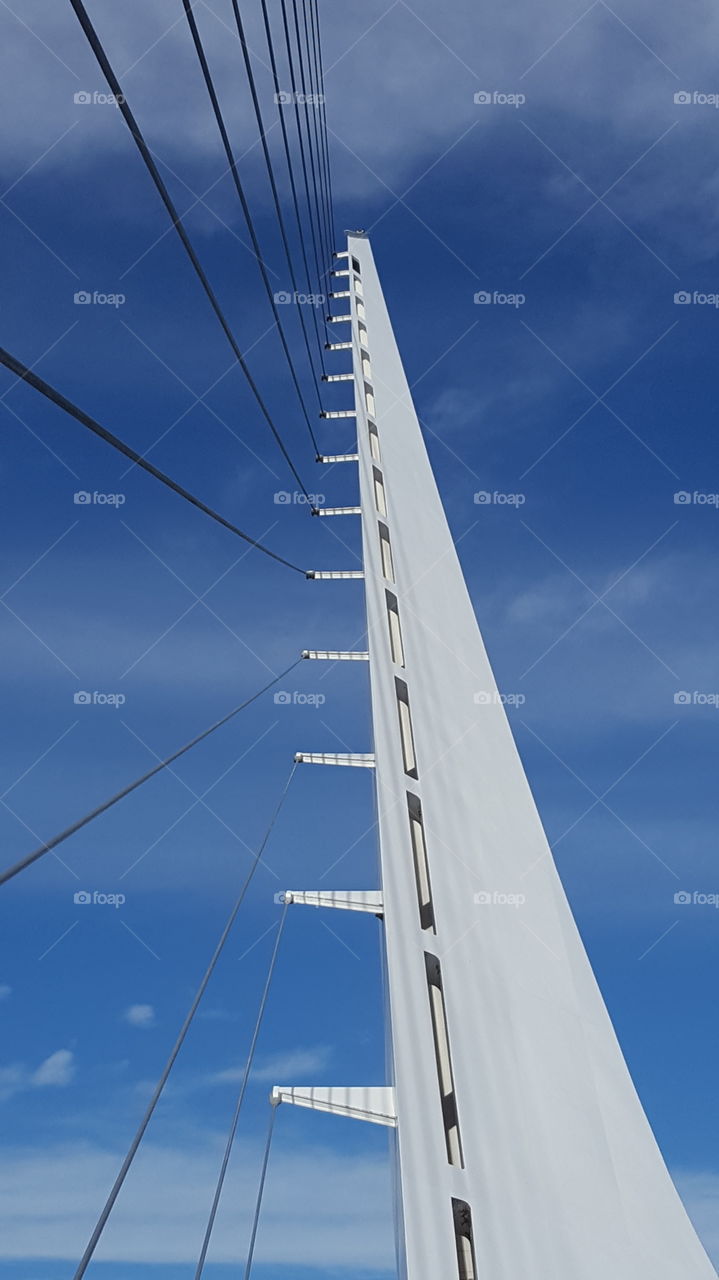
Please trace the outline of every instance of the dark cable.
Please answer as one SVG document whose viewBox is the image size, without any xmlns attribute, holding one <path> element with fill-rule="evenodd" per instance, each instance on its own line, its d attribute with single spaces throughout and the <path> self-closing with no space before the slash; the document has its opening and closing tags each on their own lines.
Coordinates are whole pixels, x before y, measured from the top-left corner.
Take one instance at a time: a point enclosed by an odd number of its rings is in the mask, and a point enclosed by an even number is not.
<svg viewBox="0 0 719 1280">
<path fill-rule="evenodd" d="M 271 1104 L 271 1114 L 262 1165 L 257 1198 L 253 1220 L 247 1260 L 244 1276 L 244 1280 L 249 1280 L 253 1264 L 254 1252 L 258 1229 L 268 1165 L 277 1109 L 277 1104 Z"/>
<path fill-rule="evenodd" d="M 266 0 L 261 0 L 261 5 L 269 53 L 277 106 L 293 202 L 305 272 L 308 284 L 308 292 L 313 293 L 310 270 L 305 244 L 288 134 L 285 118 L 273 40 Z M 312 314 L 319 352 L 322 375 L 326 374 L 324 348 L 320 336 L 315 307 L 312 307 Z M 290 74 L 293 78 L 293 67 Z"/>
<path fill-rule="evenodd" d="M 316 144 L 318 175 L 327 243 L 328 263 L 332 261 L 333 239 L 331 232 L 331 218 L 328 201 L 322 141 L 319 79 L 314 36 L 314 24 L 312 20 L 312 10 L 310 5 L 310 23 L 308 27 L 308 7 L 307 0 L 302 0 L 303 22 L 307 55 L 308 75 L 313 99 L 311 115 Z"/>
<path fill-rule="evenodd" d="M 232 0 L 232 5 L 242 50 L 244 63 L 250 90 L 264 157 L 272 192 L 273 201 L 290 274 L 292 284 L 295 295 L 299 292 L 281 206 L 271 157 L 266 138 L 266 134 L 249 51 L 246 40 L 238 0 Z M 300 312 L 306 341 L 307 337 L 301 310 Z M 313 439 L 317 454 L 319 452 L 313 433 Z"/>
<path fill-rule="evenodd" d="M 258 866 L 285 799 L 297 766 L 294 764 L 261 844 L 224 928 L 160 1078 L 96 1225 L 84 1254 L 75 1273 L 74 1280 L 82 1280 L 141 1142 L 190 1027 L 213 972 L 219 959 L 255 872 Z"/>
<path fill-rule="evenodd" d="M 301 122 L 300 109 L 298 99 L 298 80 L 295 74 L 294 61 L 287 9 L 286 0 L 281 0 L 282 19 L 292 90 L 295 122 L 298 138 L 305 193 L 307 212 L 317 277 L 318 292 L 323 295 L 323 272 L 320 262 L 320 253 L 313 215 L 306 155 Z"/>
<path fill-rule="evenodd" d="M 318 446 L 283 327 L 258 240 L 223 116 L 192 7 L 192 0 L 182 0 L 193 40 L 220 133 L 223 145 L 251 239 L 262 278 L 294 384 L 315 452 L 319 452 Z M 316 384 L 314 366 L 303 312 L 300 307 L 300 318 L 314 387 L 320 404 L 319 391 Z"/>
<path fill-rule="evenodd" d="M 305 65 L 297 4 L 297 0 L 292 0 L 293 17 L 298 54 L 298 60 L 304 105 L 305 127 L 307 139 L 318 229 L 318 243 L 322 244 L 322 255 L 327 262 L 328 247 L 326 243 L 322 243 L 323 235 L 327 233 L 322 224 L 321 207 L 318 192 L 318 186 L 314 151 L 312 143 L 312 131 L 310 125 L 309 107 L 307 101 L 307 84 L 305 76 Z M 331 247 L 328 254 L 331 263 Z M 327 273 L 325 268 L 323 276 Z"/>
<path fill-rule="evenodd" d="M 132 112 L 126 100 L 119 82 L 81 0 L 69 0 L 119 107 L 161 198 L 207 296 L 263 414 L 297 482 L 309 502 L 309 495 L 288 452 L 246 363 L 242 353 L 205 272 L 197 256 L 178 213 Z"/>
<path fill-rule="evenodd" d="M 228 722 L 281 680 L 302 661 L 299 659 L 225 716 L 186 744 L 83 817 L 0 874 L 0 887 L 8 881 L 115 805 L 161 771 Z"/>
<path fill-rule="evenodd" d="M 327 118 L 325 86 L 324 67 L 321 36 L 319 3 L 316 2 L 315 14 L 316 20 L 318 58 L 319 62 L 319 78 L 321 97 L 321 111 L 323 120 L 329 200 L 331 219 L 332 242 L 334 248 L 334 201 L 329 143 L 329 132 Z"/>
<path fill-rule="evenodd" d="M 134 462 L 139 467 L 155 477 L 173 491 L 258 550 L 287 567 L 304 574 L 304 570 L 272 550 L 227 520 L 149 462 L 124 442 L 103 427 L 44 380 L 0 346 L 0 363 L 10 370 L 91 431 Z"/>
<path fill-rule="evenodd" d="M 274 972 L 289 905 L 286 901 L 280 922 L 250 1047 L 235 1108 L 232 1119 L 208 1221 L 195 1274 L 195 1280 L 201 1279 L 223 1188 L 226 1174 L 249 1078 Z"/>
</svg>

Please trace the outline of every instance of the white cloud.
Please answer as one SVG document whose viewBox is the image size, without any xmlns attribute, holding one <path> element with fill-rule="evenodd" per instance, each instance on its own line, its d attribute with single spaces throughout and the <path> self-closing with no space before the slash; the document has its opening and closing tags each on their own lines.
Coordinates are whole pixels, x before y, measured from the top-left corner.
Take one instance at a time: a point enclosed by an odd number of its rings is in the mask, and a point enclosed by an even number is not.
<svg viewBox="0 0 719 1280">
<path fill-rule="evenodd" d="M 366 1270 L 378 1274 L 393 1275 L 392 1202 L 388 1165 L 384 1156 L 352 1153 L 344 1155 L 317 1145 L 299 1152 L 288 1146 L 287 1132 L 279 1122 L 271 1161 L 257 1251 L 257 1262 L 300 1267 Z M 76 1144 L 39 1151 L 22 1148 L 7 1152 L 0 1173 L 0 1259 L 52 1258 L 76 1262 L 82 1252 L 98 1209 L 98 1189 L 111 1184 L 121 1161 L 121 1154 L 87 1145 Z M 198 1148 L 144 1147 L 104 1236 L 98 1256 L 104 1261 L 195 1264 L 221 1157 L 222 1139 Z M 259 1146 L 243 1144 L 236 1150 L 213 1240 L 212 1257 L 218 1264 L 243 1262 L 255 1197 L 261 1152 Z"/>
<path fill-rule="evenodd" d="M 35 1087 L 44 1087 L 51 1086 L 64 1087 L 71 1083 L 75 1075 L 76 1070 L 73 1052 L 66 1050 L 59 1050 L 48 1057 L 37 1069 L 30 1078 L 30 1084 Z"/>
<path fill-rule="evenodd" d="M 21 1063 L 10 1064 L 0 1068 L 0 1101 L 5 1101 L 18 1094 L 33 1088 L 54 1087 L 63 1087 L 69 1085 L 74 1078 L 76 1071 L 74 1056 L 70 1050 L 59 1050 L 47 1057 L 34 1071 Z"/>
<path fill-rule="evenodd" d="M 318 1046 L 313 1048 L 295 1049 L 273 1055 L 263 1060 L 253 1069 L 252 1076 L 255 1081 L 276 1084 L 310 1084 L 317 1083 L 310 1077 L 325 1070 L 331 1057 L 331 1048 L 324 1046 Z M 244 1064 L 218 1072 L 209 1078 L 208 1083 L 216 1084 L 241 1082 L 244 1074 Z"/>
<path fill-rule="evenodd" d="M 148 1004 L 135 1004 L 127 1008 L 123 1015 L 124 1020 L 132 1026 L 140 1028 L 147 1028 L 153 1026 L 155 1022 L 155 1011 L 153 1006 Z"/>
<path fill-rule="evenodd" d="M 281 1084 L 311 1084 L 316 1083 L 312 1077 L 316 1073 L 325 1071 L 332 1056 L 332 1050 L 326 1046 L 320 1046 L 313 1048 L 292 1050 L 274 1055 L 261 1062 L 253 1071 L 253 1077 L 256 1081 Z"/>
</svg>

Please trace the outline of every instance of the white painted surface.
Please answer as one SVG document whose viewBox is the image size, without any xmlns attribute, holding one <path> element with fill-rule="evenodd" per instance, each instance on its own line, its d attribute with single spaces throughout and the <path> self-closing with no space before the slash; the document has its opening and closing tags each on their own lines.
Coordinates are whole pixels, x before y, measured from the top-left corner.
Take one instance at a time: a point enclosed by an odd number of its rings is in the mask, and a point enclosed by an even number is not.
<svg viewBox="0 0 719 1280">
<path fill-rule="evenodd" d="M 451 1209 L 452 1196 L 471 1205 L 479 1280 L 709 1280 L 716 1276 L 678 1198 L 637 1097 L 557 874 L 496 687 L 422 441 L 367 239 L 350 236 L 349 252 L 360 260 L 366 325 L 385 489 L 406 666 L 400 673 L 392 663 L 364 395 L 356 396 L 370 657 L 393 1068 L 397 1107 L 399 1272 L 411 1280 L 456 1280 L 458 1269 Z M 428 950 L 441 964 L 454 1083 L 465 1169 L 449 1166 L 441 1111 L 424 957 Z M 421 797 L 436 929 L 421 930 L 405 793 L 409 789 Z M 417 783 L 404 776 L 394 675 L 407 681 L 419 772 Z M 356 315 L 353 327 L 356 388 L 365 384 Z M 505 895 L 523 895 L 522 905 L 508 906 Z"/>
<path fill-rule="evenodd" d="M 287 890 L 284 895 L 285 901 L 297 905 L 306 905 L 318 908 L 328 908 L 350 910 L 374 914 L 380 914 L 383 909 L 383 899 L 380 891 L 307 891 Z"/>
<path fill-rule="evenodd" d="M 392 1127 L 396 1125 L 394 1091 L 387 1087 L 313 1087 L 305 1086 L 289 1087 L 277 1086 L 272 1089 L 271 1100 L 275 1105 L 284 1102 L 318 1111 L 328 1112 L 368 1122 Z"/>
</svg>

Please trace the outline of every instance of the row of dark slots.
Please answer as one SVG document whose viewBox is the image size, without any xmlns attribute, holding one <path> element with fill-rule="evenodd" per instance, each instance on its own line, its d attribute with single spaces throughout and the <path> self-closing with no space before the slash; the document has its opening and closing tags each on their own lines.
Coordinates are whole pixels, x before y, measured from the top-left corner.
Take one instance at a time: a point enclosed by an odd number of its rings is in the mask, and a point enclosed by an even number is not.
<svg viewBox="0 0 719 1280">
<path fill-rule="evenodd" d="M 384 577 L 394 587 L 396 582 L 382 464 L 379 432 L 374 420 L 375 403 L 359 260 L 352 256 L 350 274 L 353 284 L 368 425 L 374 495 L 377 512 L 381 563 Z M 426 950 L 424 955 L 447 1156 L 450 1164 L 464 1169 L 440 961 Z M 436 934 L 436 926 L 421 800 L 413 791 L 407 790 L 406 797 L 421 928 Z M 471 1210 L 466 1202 L 453 1198 L 451 1204 L 457 1255 L 459 1280 L 476 1280 L 476 1267 Z M 419 778 L 407 681 L 396 675 L 395 687 L 404 773 L 418 784 Z M 387 587 L 385 593 L 390 649 L 394 665 L 404 671 L 405 657 L 398 597 Z"/>
</svg>

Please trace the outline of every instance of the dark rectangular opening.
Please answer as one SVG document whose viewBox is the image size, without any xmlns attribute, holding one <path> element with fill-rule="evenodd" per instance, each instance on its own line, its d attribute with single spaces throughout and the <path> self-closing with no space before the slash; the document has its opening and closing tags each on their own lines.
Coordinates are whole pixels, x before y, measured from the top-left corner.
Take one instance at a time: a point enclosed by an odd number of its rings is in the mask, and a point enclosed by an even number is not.
<svg viewBox="0 0 719 1280">
<path fill-rule="evenodd" d="M 421 803 L 418 797 L 409 791 L 407 799 L 411 838 L 414 862 L 420 918 L 422 928 L 435 930 L 435 923 L 429 872 L 429 867 Z"/>
<path fill-rule="evenodd" d="M 437 1069 L 448 1159 L 452 1165 L 463 1167 L 463 1161 L 455 1094 L 446 1012 L 440 964 L 435 956 L 425 952 L 425 958 L 434 1038 Z"/>
<path fill-rule="evenodd" d="M 471 1210 L 466 1202 L 452 1198 L 452 1204 L 454 1228 L 457 1251 L 459 1280 L 477 1280 L 477 1273 L 473 1234 Z"/>
<path fill-rule="evenodd" d="M 395 681 L 401 741 L 405 773 L 414 779 L 418 779 L 418 772 L 412 722 L 407 684 L 396 676 Z"/>
</svg>

